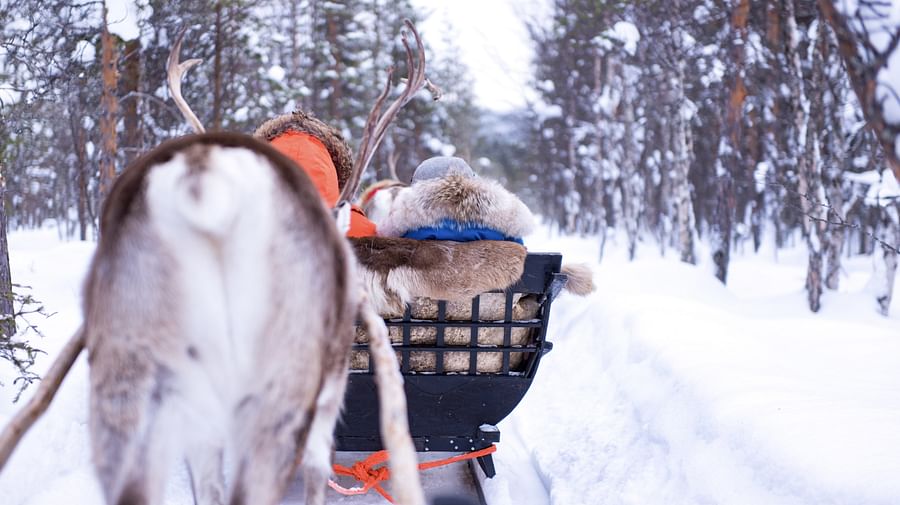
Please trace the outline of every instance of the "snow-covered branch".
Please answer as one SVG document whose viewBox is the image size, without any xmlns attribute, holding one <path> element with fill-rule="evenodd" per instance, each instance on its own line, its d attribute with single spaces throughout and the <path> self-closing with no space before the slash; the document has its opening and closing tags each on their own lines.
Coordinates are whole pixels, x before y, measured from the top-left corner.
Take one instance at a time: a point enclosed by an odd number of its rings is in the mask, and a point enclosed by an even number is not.
<svg viewBox="0 0 900 505">
<path fill-rule="evenodd" d="M 897 92 L 900 87 L 900 9 L 896 3 L 873 0 L 819 0 L 820 10 L 838 37 L 840 51 L 855 92 L 863 109 L 864 114 L 885 152 L 886 158 L 896 177 L 900 180 L 900 96 Z"/>
</svg>

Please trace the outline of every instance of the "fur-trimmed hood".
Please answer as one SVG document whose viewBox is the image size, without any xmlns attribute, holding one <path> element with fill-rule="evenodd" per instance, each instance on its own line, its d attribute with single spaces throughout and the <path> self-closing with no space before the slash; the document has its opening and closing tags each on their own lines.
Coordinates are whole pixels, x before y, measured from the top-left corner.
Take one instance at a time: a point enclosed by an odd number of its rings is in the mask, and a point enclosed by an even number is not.
<svg viewBox="0 0 900 505">
<path fill-rule="evenodd" d="M 445 177 L 424 180 L 397 191 L 387 216 L 376 222 L 379 236 L 400 237 L 409 231 L 421 228 L 438 226 L 448 219 L 464 225 L 490 228 L 510 237 L 522 237 L 530 234 L 536 224 L 533 215 L 521 200 L 494 181 L 485 178 L 450 175 Z"/>
<path fill-rule="evenodd" d="M 351 175 L 353 159 L 351 150 L 339 131 L 310 114 L 301 110 L 295 110 L 294 112 L 277 116 L 265 122 L 257 128 L 252 136 L 268 142 L 286 132 L 291 131 L 310 134 L 324 144 L 331 158 L 337 172 L 339 189 L 342 189 Z"/>
</svg>

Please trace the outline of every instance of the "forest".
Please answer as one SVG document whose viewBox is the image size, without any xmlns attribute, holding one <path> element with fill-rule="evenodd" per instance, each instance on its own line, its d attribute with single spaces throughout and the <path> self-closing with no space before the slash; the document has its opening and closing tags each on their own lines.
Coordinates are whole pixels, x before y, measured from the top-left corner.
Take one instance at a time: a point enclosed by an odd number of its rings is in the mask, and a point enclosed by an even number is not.
<svg viewBox="0 0 900 505">
<path fill-rule="evenodd" d="M 561 232 L 596 236 L 602 245 L 624 236 L 631 257 L 642 247 L 692 263 L 710 262 L 718 279 L 727 284 L 729 259 L 734 250 L 755 251 L 768 242 L 776 248 L 803 246 L 809 250 L 806 290 L 810 311 L 819 311 L 822 297 L 839 288 L 842 257 L 872 255 L 877 308 L 886 315 L 890 306 L 900 240 L 900 197 L 896 139 L 900 129 L 900 100 L 893 84 L 900 82 L 900 10 L 888 0 L 827 1 L 801 0 L 548 0 L 546 18 L 526 19 L 534 50 L 531 104 L 520 110 L 500 112 L 476 105 L 472 75 L 449 26 L 443 33 L 424 33 L 425 41 L 443 39 L 442 52 L 429 52 L 428 77 L 445 92 L 437 103 L 424 93 L 404 109 L 377 154 L 366 181 L 395 177 L 407 183 L 417 163 L 433 155 L 460 155 L 484 174 L 501 180 Z M 202 58 L 183 84 L 184 96 L 209 129 L 249 132 L 274 115 L 299 107 L 338 127 L 354 146 L 391 64 L 403 67 L 402 19 L 420 22 L 426 14 L 407 0 L 235 0 L 135 1 L 139 22 L 130 30 L 115 27 L 101 1 L 0 0 L 0 287 L 4 334 L 13 334 L 17 300 L 8 268 L 7 230 L 55 225 L 66 238 L 88 240 L 96 237 L 98 211 L 113 179 L 144 151 L 188 131 L 165 87 L 165 61 L 177 31 L 187 28 L 182 58 Z"/>
</svg>

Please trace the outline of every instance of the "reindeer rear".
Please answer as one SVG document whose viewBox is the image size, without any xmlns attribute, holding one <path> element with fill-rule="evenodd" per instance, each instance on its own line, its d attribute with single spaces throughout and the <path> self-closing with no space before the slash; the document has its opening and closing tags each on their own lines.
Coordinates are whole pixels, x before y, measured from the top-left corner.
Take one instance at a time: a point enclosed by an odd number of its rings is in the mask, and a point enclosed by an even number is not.
<svg viewBox="0 0 900 505">
<path fill-rule="evenodd" d="M 85 329 L 90 358 L 91 403 L 90 426 L 95 465 L 108 503 L 159 503 L 170 464 L 180 451 L 188 458 L 195 495 L 201 503 L 224 503 L 223 472 L 233 477 L 229 503 L 274 504 L 280 499 L 305 443 L 302 460 L 309 504 L 322 503 L 330 464 L 333 429 L 344 390 L 356 305 L 349 250 L 310 181 L 291 162 L 272 149 L 247 136 L 221 133 L 189 136 L 164 143 L 124 172 L 113 188 L 103 212 L 99 245 L 85 285 Z M 223 451 L 233 455 L 233 469 L 223 469 Z"/>
<path fill-rule="evenodd" d="M 109 193 L 102 212 L 100 240 L 85 284 L 83 326 L 62 350 L 36 393 L 0 434 L 0 471 L 23 435 L 44 412 L 83 346 L 89 350 L 91 394 L 90 428 L 95 467 L 108 504 L 152 504 L 161 502 L 165 479 L 179 455 L 186 457 L 196 503 L 277 505 L 298 462 L 303 470 L 307 505 L 322 505 L 330 465 L 334 429 L 346 385 L 354 322 L 359 316 L 372 340 L 371 353 L 378 366 L 382 436 L 392 453 L 391 470 L 398 478 L 397 493 L 400 503 L 423 504 L 399 369 L 383 322 L 365 298 L 348 245 L 309 177 L 290 160 L 265 143 L 243 134 L 207 133 L 180 93 L 181 76 L 200 60 L 177 61 L 184 30 L 173 45 L 168 62 L 168 82 L 174 101 L 198 134 L 165 142 L 123 172 Z M 404 34 L 409 74 L 404 90 L 382 115 L 381 109 L 391 89 L 392 68 L 367 120 L 351 174 L 338 199 L 335 215 L 346 217 L 365 169 L 396 113 L 424 86 L 437 98 L 440 91 L 425 78 L 424 45 L 410 20 L 404 21 L 417 42 L 415 56 Z M 225 475 L 230 477 L 230 490 L 225 490 Z"/>
</svg>

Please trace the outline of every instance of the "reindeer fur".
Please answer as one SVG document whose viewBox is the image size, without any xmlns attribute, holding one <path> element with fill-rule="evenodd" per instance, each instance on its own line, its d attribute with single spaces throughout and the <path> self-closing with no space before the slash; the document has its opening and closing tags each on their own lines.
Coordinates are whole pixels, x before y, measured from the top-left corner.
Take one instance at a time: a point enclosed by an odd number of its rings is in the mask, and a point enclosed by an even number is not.
<svg viewBox="0 0 900 505">
<path fill-rule="evenodd" d="M 357 310 L 355 275 L 348 248 L 311 182 L 292 162 L 268 146 L 245 135 L 216 133 L 188 136 L 166 142 L 136 162 L 119 177 L 104 206 L 99 243 L 84 288 L 85 331 L 90 365 L 90 430 L 94 465 L 108 504 L 161 504 L 165 478 L 179 454 L 187 458 L 197 503 L 278 504 L 298 462 L 302 460 L 308 504 L 321 505 L 330 468 L 333 430 L 345 387 L 353 321 Z M 230 491 L 224 486 L 224 474 L 230 475 Z"/>
</svg>

